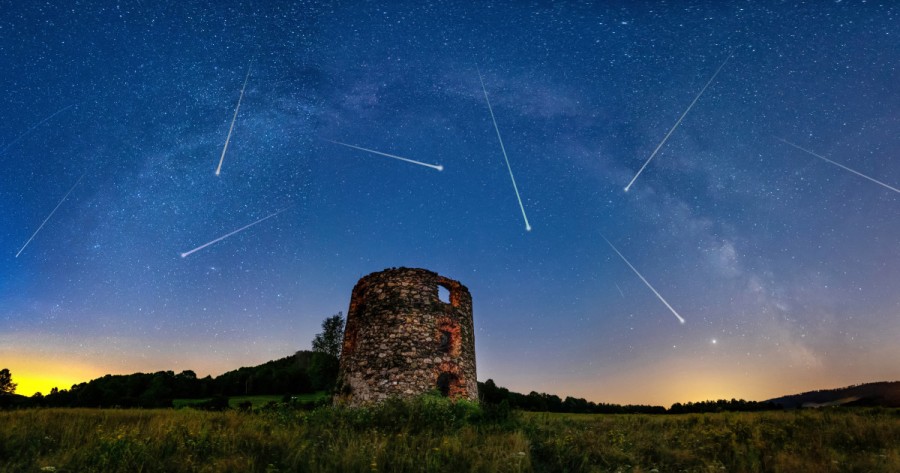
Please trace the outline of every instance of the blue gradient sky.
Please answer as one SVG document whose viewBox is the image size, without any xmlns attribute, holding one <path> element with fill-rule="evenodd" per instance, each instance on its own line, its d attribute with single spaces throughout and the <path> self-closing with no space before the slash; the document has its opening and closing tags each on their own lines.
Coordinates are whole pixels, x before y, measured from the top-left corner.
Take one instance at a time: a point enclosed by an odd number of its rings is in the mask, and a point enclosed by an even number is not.
<svg viewBox="0 0 900 473">
<path fill-rule="evenodd" d="M 900 195 L 784 143 L 780 137 L 894 187 L 900 187 L 900 8 L 891 2 L 605 2 L 601 7 L 570 3 L 398 2 L 245 2 L 213 7 L 193 2 L 158 2 L 130 6 L 90 1 L 56 5 L 11 1 L 0 18 L 0 91 L 0 309 L 0 365 L 10 368 L 22 394 L 80 382 L 108 373 L 190 369 L 212 375 L 308 349 L 322 319 L 347 308 L 352 287 L 362 275 L 394 266 L 425 267 L 465 283 L 474 297 L 478 376 L 519 391 L 537 390 L 604 402 L 665 404 L 731 397 L 760 400 L 792 392 L 900 378 L 900 239 Z M 475 69 L 480 68 L 533 231 L 527 233 Z M 733 56 L 628 192 L 622 191 L 721 63 Z M 605 235 L 687 321 L 683 326 L 602 239 Z M 327 138 L 444 166 L 442 172 L 324 142 Z M 220 176 L 214 174 L 249 64 L 253 66 Z M 290 205 L 286 212 L 182 259 L 180 254 Z M 18 258 L 14 256 L 82 174 L 83 179 Z"/>
</svg>

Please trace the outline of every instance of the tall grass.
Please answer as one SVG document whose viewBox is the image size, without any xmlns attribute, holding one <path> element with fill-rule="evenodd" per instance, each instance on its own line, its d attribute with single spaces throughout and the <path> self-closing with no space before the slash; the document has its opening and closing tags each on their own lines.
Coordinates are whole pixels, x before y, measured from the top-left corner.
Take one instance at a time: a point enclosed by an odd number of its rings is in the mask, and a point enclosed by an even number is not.
<svg viewBox="0 0 900 473">
<path fill-rule="evenodd" d="M 839 410 L 826 409 L 811 411 L 698 414 L 670 416 L 631 415 L 603 416 L 530 415 L 525 427 L 531 446 L 532 461 L 539 471 L 599 471 L 780 472 L 900 472 L 900 411 L 880 409 Z"/>
<path fill-rule="evenodd" d="M 501 472 L 653 472 L 685 471 L 690 472 L 900 472 L 900 410 L 832 410 L 663 416 L 639 415 L 606 415 L 572 416 L 545 414 L 511 415 L 507 412 L 427 397 L 407 402 L 392 401 L 376 408 L 358 409 L 321 408 L 308 412 L 278 406 L 247 414 L 235 411 L 39 409 L 0 412 L 0 472 L 158 472 L 230 471 L 251 472 L 373 472 L 468 471 Z"/>
<path fill-rule="evenodd" d="M 244 396 L 227 396 L 227 405 L 231 408 L 237 409 L 244 403 L 249 402 L 253 409 L 259 409 L 271 403 L 277 403 L 285 400 L 285 396 L 277 395 L 248 395 Z M 318 392 L 302 394 L 290 396 L 291 402 L 312 404 L 323 403 L 330 399 L 329 394 L 325 391 L 318 391 Z M 191 407 L 211 401 L 213 398 L 186 399 L 173 399 L 172 406 L 177 409 L 187 407 Z"/>
<path fill-rule="evenodd" d="M 253 414 L 234 411 L 210 412 L 189 409 L 157 410 L 38 409 L 0 412 L 0 472 L 62 471 L 73 472 L 271 472 L 294 471 L 310 472 L 433 471 L 529 471 L 528 445 L 523 433 L 495 422 L 486 422 L 483 411 L 474 405 L 424 398 L 409 402 L 392 401 L 376 408 L 362 409 L 321 408 L 308 412 L 285 408 L 272 408 Z"/>
</svg>

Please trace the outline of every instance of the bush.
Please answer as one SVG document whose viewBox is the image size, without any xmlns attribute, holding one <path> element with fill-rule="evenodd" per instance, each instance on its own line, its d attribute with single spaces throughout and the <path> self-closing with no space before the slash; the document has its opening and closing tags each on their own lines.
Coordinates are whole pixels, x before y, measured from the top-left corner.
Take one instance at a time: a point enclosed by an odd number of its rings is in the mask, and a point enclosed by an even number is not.
<svg viewBox="0 0 900 473">
<path fill-rule="evenodd" d="M 487 419 L 479 405 L 465 400 L 453 401 L 441 396 L 425 395 L 407 400 L 391 398 L 379 404 L 356 408 L 326 406 L 320 407 L 311 412 L 307 419 L 310 424 L 338 426 L 359 431 L 373 427 L 386 432 L 404 432 L 417 433 L 425 431 L 440 432 L 449 432 L 457 430 L 466 425 L 482 423 Z"/>
<path fill-rule="evenodd" d="M 209 400 L 191 405 L 192 408 L 203 410 L 214 411 L 223 411 L 229 409 L 229 398 L 226 396 L 215 396 Z"/>
</svg>

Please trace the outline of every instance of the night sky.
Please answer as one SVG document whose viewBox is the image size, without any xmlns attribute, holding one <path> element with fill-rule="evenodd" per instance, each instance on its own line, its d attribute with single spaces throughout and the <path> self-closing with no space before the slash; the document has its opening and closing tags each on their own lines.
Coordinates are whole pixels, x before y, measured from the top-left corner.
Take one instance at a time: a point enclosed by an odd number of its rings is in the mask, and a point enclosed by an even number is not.
<svg viewBox="0 0 900 473">
<path fill-rule="evenodd" d="M 0 366 L 10 369 L 22 395 L 64 387 L 107 374 L 190 369 L 203 376 L 277 359 L 308 348 L 323 319 L 348 307 L 351 289 L 361 276 L 390 267 L 424 267 L 464 283 L 473 294 L 479 378 L 526 393 L 533 390 L 603 402 L 660 404 L 732 397 L 761 400 L 788 393 L 900 378 L 900 6 L 893 2 L 602 2 L 603 6 L 513 2 L 245 2 L 222 6 L 184 2 L 0 2 L 0 177 Z M 444 167 L 442 171 L 343 146 L 332 140 Z M 690 109 L 631 187 L 624 189 L 690 105 Z M 185 257 L 181 254 L 282 210 L 276 215 Z M 508 158 L 508 169 L 479 78 L 479 69 Z M 241 103 L 219 175 L 215 174 L 239 99 Z M 532 230 L 527 232 L 509 171 L 515 179 Z M 659 292 L 658 298 L 604 238 Z"/>
</svg>

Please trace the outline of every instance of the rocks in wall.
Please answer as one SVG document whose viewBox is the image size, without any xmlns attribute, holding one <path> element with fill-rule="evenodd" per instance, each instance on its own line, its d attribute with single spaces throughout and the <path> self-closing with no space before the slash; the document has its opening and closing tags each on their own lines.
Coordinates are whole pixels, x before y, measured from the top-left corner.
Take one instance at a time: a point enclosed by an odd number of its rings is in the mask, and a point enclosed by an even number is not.
<svg viewBox="0 0 900 473">
<path fill-rule="evenodd" d="M 472 300 L 468 289 L 460 283 L 424 269 L 396 268 L 373 273 L 360 279 L 353 290 L 345 329 L 336 402 L 351 405 L 361 405 L 378 402 L 391 397 L 409 397 L 437 390 L 450 398 L 477 400 Z M 438 295 L 440 285 L 449 291 L 449 302 L 441 302 Z"/>
</svg>

